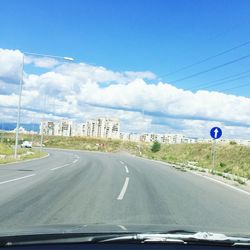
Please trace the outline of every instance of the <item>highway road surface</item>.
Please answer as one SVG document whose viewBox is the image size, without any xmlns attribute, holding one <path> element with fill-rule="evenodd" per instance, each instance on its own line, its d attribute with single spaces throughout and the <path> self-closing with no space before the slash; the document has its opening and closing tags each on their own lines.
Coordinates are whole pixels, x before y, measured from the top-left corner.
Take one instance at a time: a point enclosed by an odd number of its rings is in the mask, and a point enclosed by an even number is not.
<svg viewBox="0 0 250 250">
<path fill-rule="evenodd" d="M 167 165 L 121 153 L 110 153 L 74 151 L 47 149 L 49 157 L 42 159 L 8 165 L 0 166 L 0 230 L 3 231 L 31 225 L 82 224 L 102 223 L 119 225 L 126 230 L 124 225 L 135 224 L 157 224 L 176 225 L 181 229 L 188 225 L 198 226 L 202 231 L 208 228 L 218 228 L 239 231 L 250 231 L 250 195 L 239 191 L 188 172 L 182 172 Z"/>
</svg>

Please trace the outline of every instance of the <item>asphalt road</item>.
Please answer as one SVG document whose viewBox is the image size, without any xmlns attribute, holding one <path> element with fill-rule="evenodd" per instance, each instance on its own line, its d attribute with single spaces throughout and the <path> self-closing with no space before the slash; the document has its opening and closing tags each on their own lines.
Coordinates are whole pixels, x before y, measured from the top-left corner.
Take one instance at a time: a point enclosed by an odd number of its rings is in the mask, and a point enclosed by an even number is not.
<svg viewBox="0 0 250 250">
<path fill-rule="evenodd" d="M 51 156 L 43 159 L 3 166 L 0 166 L 0 229 L 3 231 L 31 225 L 64 224 L 84 224 L 100 223 L 120 225 L 139 224 L 162 224 L 179 226 L 180 230 L 187 225 L 197 226 L 201 231 L 210 228 L 250 232 L 250 195 L 228 187 L 188 172 L 182 172 L 164 164 L 131 156 L 127 154 L 69 151 L 63 150 L 47 150 Z"/>
</svg>

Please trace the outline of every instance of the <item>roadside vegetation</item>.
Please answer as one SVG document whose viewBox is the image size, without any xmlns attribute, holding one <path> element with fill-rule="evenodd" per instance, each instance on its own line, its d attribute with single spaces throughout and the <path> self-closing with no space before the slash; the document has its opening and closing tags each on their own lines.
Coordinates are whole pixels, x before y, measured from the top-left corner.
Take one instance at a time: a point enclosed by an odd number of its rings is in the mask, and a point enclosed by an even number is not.
<svg viewBox="0 0 250 250">
<path fill-rule="evenodd" d="M 156 141 L 157 142 L 154 142 L 151 148 L 151 151 L 155 153 L 159 151 L 160 151 L 161 147 L 161 144 L 160 143 Z"/>
<path fill-rule="evenodd" d="M 212 159 L 212 144 L 206 143 L 208 144 L 186 144 L 164 145 L 162 144 L 160 149 L 158 152 L 154 152 L 146 147 L 142 147 L 142 156 L 149 158 L 180 165 L 185 166 L 193 166 L 193 168 L 198 167 L 204 168 L 212 170 L 216 174 L 220 175 L 220 173 L 226 173 L 250 179 L 250 147 L 234 144 L 236 143 L 222 144 L 216 144 L 216 149 L 215 166 L 213 170 Z M 241 184 L 242 180 L 240 179 L 235 181 L 237 181 Z"/>
<path fill-rule="evenodd" d="M 4 140 L 1 136 L 0 147 L 0 164 L 1 164 L 9 163 L 19 161 L 36 158 L 39 158 L 48 154 L 45 152 L 41 152 L 40 150 L 34 149 L 19 148 L 17 153 L 17 157 L 15 160 L 14 155 L 14 147 L 13 149 L 14 142 L 12 138 L 4 138 Z"/>
<path fill-rule="evenodd" d="M 216 161 L 215 168 L 213 169 L 212 162 L 212 144 L 208 143 L 192 144 L 173 144 L 169 145 L 165 144 L 161 144 L 157 142 L 153 143 L 146 143 L 126 142 L 119 140 L 115 140 L 84 137 L 70 137 L 48 136 L 44 136 L 44 143 L 46 147 L 95 151 L 110 152 L 125 152 L 151 159 L 163 161 L 169 163 L 176 164 L 184 167 L 189 166 L 194 169 L 201 168 L 201 172 L 205 171 L 205 169 L 213 170 L 213 172 L 218 175 L 222 175 L 226 178 L 230 178 L 225 174 L 231 174 L 248 179 L 250 179 L 250 147 L 239 145 L 235 143 L 224 144 L 216 144 Z M 40 136 L 36 135 L 32 139 L 30 135 L 22 135 L 19 139 L 33 141 L 34 146 L 39 145 L 40 140 Z M 9 144 L 14 143 L 14 135 L 6 134 L 3 139 L 9 143 Z M 5 148 L 7 153 L 13 153 L 12 148 Z M 237 182 L 242 184 L 242 179 L 236 178 Z"/>
</svg>

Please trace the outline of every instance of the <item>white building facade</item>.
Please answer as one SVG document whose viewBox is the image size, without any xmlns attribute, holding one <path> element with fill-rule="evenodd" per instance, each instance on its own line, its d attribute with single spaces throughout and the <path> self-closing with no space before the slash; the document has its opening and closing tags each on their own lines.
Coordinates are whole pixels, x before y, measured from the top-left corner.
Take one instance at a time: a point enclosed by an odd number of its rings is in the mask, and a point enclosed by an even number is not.
<svg viewBox="0 0 250 250">
<path fill-rule="evenodd" d="M 40 129 L 40 134 L 55 136 L 79 136 L 94 137 L 101 138 L 120 139 L 120 124 L 119 119 L 113 118 L 99 118 L 97 119 L 89 120 L 84 123 L 74 123 L 68 120 L 52 121 L 45 121 L 41 122 Z"/>
</svg>

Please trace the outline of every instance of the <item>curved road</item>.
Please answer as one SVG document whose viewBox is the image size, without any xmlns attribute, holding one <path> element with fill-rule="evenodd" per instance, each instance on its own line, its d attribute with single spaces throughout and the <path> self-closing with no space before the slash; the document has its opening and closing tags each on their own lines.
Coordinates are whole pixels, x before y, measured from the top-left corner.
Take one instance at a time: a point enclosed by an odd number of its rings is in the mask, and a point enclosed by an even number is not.
<svg viewBox="0 0 250 250">
<path fill-rule="evenodd" d="M 85 224 L 100 223 L 121 225 L 140 224 L 161 224 L 174 225 L 183 228 L 187 225 L 197 226 L 201 230 L 213 229 L 241 232 L 250 232 L 250 196 L 246 194 L 206 179 L 188 172 L 182 172 L 164 164 L 131 156 L 127 154 L 71 151 L 48 149 L 50 156 L 43 159 L 3 166 L 0 166 L 0 227 L 2 231 L 30 225 L 65 224 Z"/>
</svg>

